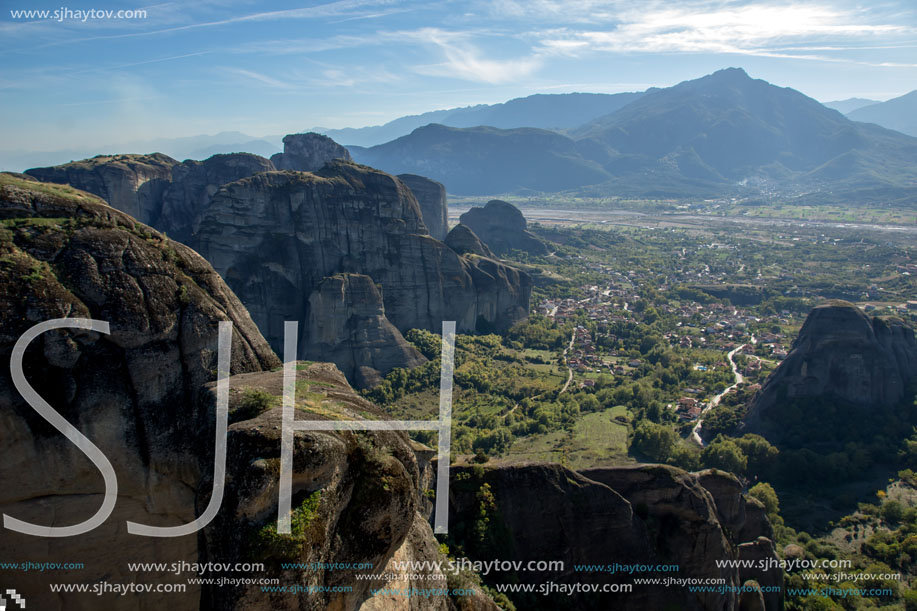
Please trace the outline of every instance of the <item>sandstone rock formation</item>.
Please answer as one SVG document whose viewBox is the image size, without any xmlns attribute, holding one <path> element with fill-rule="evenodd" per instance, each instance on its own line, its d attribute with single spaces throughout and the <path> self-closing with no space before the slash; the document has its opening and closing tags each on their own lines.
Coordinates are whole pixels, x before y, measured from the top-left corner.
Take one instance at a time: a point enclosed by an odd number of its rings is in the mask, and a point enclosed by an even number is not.
<svg viewBox="0 0 917 611">
<path fill-rule="evenodd" d="M 159 152 L 147 155 L 124 154 L 120 155 L 100 155 L 92 158 L 51 167 L 29 169 L 25 172 L 41 181 L 70 185 L 78 189 L 97 195 L 118 209 L 147 224 L 154 224 L 158 219 L 163 194 L 171 181 L 171 169 L 179 162 Z"/>
<path fill-rule="evenodd" d="M 123 155 L 101 156 L 57 166 L 27 170 L 27 174 L 43 181 L 70 185 L 98 196 L 114 207 L 186 244 L 198 226 L 201 212 L 206 208 L 213 193 L 223 184 L 276 168 L 269 160 L 249 153 L 217 154 L 203 161 L 187 160 L 181 163 L 164 155 L 156 153 L 151 155 Z"/>
<path fill-rule="evenodd" d="M 784 578 L 783 571 L 761 569 L 777 558 L 775 545 L 774 541 L 762 536 L 755 540 L 743 543 L 738 546 L 738 559 L 747 565 L 739 569 L 739 581 L 744 584 L 748 581 L 752 581 L 760 586 L 768 588 L 768 592 L 762 592 L 765 609 L 781 609 L 782 593 Z"/>
<path fill-rule="evenodd" d="M 185 243 L 189 242 L 192 234 L 198 230 L 201 213 L 207 208 L 214 193 L 224 184 L 262 172 L 274 170 L 274 165 L 268 160 L 260 156 L 247 153 L 216 154 L 203 161 L 187 160 L 173 167 L 171 173 L 171 182 L 163 194 L 160 213 L 153 224 L 158 229 L 165 232 L 171 237 Z M 124 209 L 117 202 L 111 202 L 114 207 Z"/>
<path fill-rule="evenodd" d="M 396 177 L 410 188 L 419 204 L 423 220 L 430 234 L 438 240 L 445 240 L 448 231 L 448 212 L 446 192 L 443 184 L 424 177 L 412 174 L 400 174 Z"/>
<path fill-rule="evenodd" d="M 527 315 L 531 286 L 530 278 L 521 271 L 488 259 L 463 257 L 427 234 L 416 200 L 404 184 L 388 174 L 349 162 L 335 161 L 314 173 L 292 172 L 266 172 L 225 185 L 213 197 L 191 244 L 213 264 L 248 308 L 268 341 L 279 351 L 284 320 L 310 320 L 310 297 L 325 277 L 340 273 L 363 274 L 381 285 L 385 316 L 397 329 L 424 328 L 438 333 L 444 320 L 456 320 L 459 331 L 507 327 Z M 307 347 L 311 341 L 308 325 L 300 325 L 300 346 Z"/>
<path fill-rule="evenodd" d="M 214 413 L 200 401 L 199 389 L 216 370 L 217 321 L 234 322 L 231 371 L 238 374 L 280 365 L 240 302 L 207 262 L 187 247 L 171 241 L 90 194 L 64 186 L 30 182 L 0 174 L 0 320 L 0 351 L 6 364 L 20 335 L 37 323 L 56 318 L 90 318 L 110 323 L 110 335 L 80 331 L 50 331 L 36 338 L 25 353 L 24 368 L 28 382 L 60 413 L 87 435 L 113 463 L 119 486 L 115 511 L 105 523 L 84 536 L 50 539 L 38 538 L 5 530 L 0 538 L 0 556 L 38 562 L 85 561 L 85 570 L 59 572 L 55 577 L 63 582 L 135 582 L 139 576 L 128 570 L 127 562 L 198 561 L 197 536 L 161 540 L 126 535 L 125 520 L 160 526 L 189 523 L 209 500 L 210 486 L 201 486 L 202 477 L 213 470 Z M 39 416 L 13 387 L 9 366 L 0 367 L 0 419 L 5 457 L 0 463 L 0 512 L 37 524 L 71 525 L 84 521 L 98 510 L 105 490 L 98 470 L 79 450 Z M 16 588 L 34 609 L 91 609 L 103 605 L 96 596 L 51 594 L 46 574 L 37 571 L 3 575 L 3 586 Z M 200 587 L 192 586 L 179 600 L 173 593 L 144 596 L 143 605 L 183 609 L 199 609 Z M 105 609 L 141 609 L 140 596 L 111 597 L 105 601 Z M 176 576 L 156 571 L 141 575 L 139 581 L 175 583 Z"/>
<path fill-rule="evenodd" d="M 460 331 L 503 329 L 527 315 L 531 285 L 528 274 L 495 262 L 462 257 L 429 235 L 424 214 L 441 234 L 445 232 L 446 206 L 443 186 L 418 176 L 405 177 L 414 185 L 427 211 L 423 213 L 413 191 L 392 176 L 344 161 L 333 162 L 314 174 L 274 172 L 274 165 L 266 159 L 246 153 L 232 153 L 198 161 L 173 162 L 154 193 L 144 185 L 131 192 L 132 169 L 149 156 L 100 157 L 64 166 L 31 170 L 37 177 L 53 177 L 81 184 L 119 209 L 135 209 L 142 200 L 145 216 L 157 228 L 197 249 L 214 265 L 240 297 L 273 347 L 281 351 L 283 321 L 299 320 L 301 355 L 334 360 L 359 387 L 372 384 L 392 368 L 417 365 L 419 356 L 403 339 L 399 332 L 414 327 L 440 331 L 442 320 L 457 320 Z M 326 331 L 313 343 L 309 335 L 319 329 L 308 321 L 321 321 L 321 317 L 310 313 L 313 295 L 324 278 L 340 273 L 366 275 L 382 287 L 385 315 L 367 314 L 378 309 L 374 301 L 360 305 L 350 297 L 349 327 L 337 326 L 334 339 Z M 315 134 L 296 134 L 285 137 L 285 153 L 275 159 L 283 168 L 315 169 L 334 157 L 349 157 L 344 149 L 326 137 Z M 125 185 L 120 191 L 109 187 L 109 182 Z M 358 294 L 374 299 L 367 290 Z"/>
<path fill-rule="evenodd" d="M 368 588 L 382 583 L 392 557 L 444 560 L 421 513 L 423 474 L 405 432 L 300 432 L 294 443 L 293 494 L 297 529 L 291 537 L 276 534 L 278 460 L 280 449 L 282 375 L 278 361 L 235 296 L 202 257 L 110 207 L 96 197 L 66 186 L 46 185 L 0 173 L 0 305 L 0 350 L 7 361 L 20 334 L 36 323 L 59 317 L 87 317 L 110 322 L 111 334 L 56 330 L 39 336 L 25 353 L 24 368 L 28 381 L 58 411 L 92 440 L 112 462 L 120 485 L 114 513 L 101 526 L 84 535 L 52 539 L 31 537 L 4 529 L 0 544 L 2 557 L 33 562 L 84 562 L 84 568 L 55 572 L 54 579 L 64 583 L 187 584 L 185 593 L 61 594 L 48 590 L 48 574 L 40 571 L 3 571 L 3 587 L 16 589 L 34 609 L 169 609 L 178 611 L 204 609 L 381 609 Z M 0 371 L 0 418 L 5 458 L 0 464 L 0 512 L 38 524 L 72 525 L 93 515 L 102 501 L 103 484 L 98 471 L 81 452 L 47 423 L 15 391 L 8 366 Z M 126 534 L 125 519 L 161 527 L 188 523 L 203 512 L 211 497 L 213 467 L 217 326 L 220 319 L 233 321 L 226 487 L 222 505 L 214 521 L 198 534 L 162 539 Z M 296 387 L 296 418 L 385 419 L 381 411 L 354 393 L 341 372 L 328 363 L 298 363 Z M 228 587 L 189 584 L 197 572 L 131 572 L 127 563 L 265 562 L 265 573 L 208 573 L 207 577 L 279 578 L 283 582 L 327 587 L 326 591 L 297 595 L 264 593 L 259 585 Z M 407 607 L 417 611 L 498 610 L 484 594 L 463 598 L 416 599 Z M 285 570 L 283 562 L 371 563 L 378 580 L 356 580 L 353 570 Z M 350 591 L 333 592 L 330 588 L 344 584 Z M 426 568 L 431 584 L 438 575 Z"/>
<path fill-rule="evenodd" d="M 725 586 L 740 586 L 749 576 L 740 574 L 736 568 L 718 568 L 716 560 L 738 558 L 737 547 L 744 542 L 735 537 L 745 515 L 745 501 L 734 475 L 708 470 L 694 475 L 672 467 L 656 465 L 590 469 L 575 473 L 555 464 L 477 468 L 453 467 L 453 482 L 450 497 L 450 536 L 462 544 L 473 559 L 507 559 L 558 558 L 566 561 L 566 574 L 528 571 L 500 575 L 499 580 L 526 583 L 560 582 L 631 583 L 634 575 L 574 572 L 573 564 L 679 564 L 678 577 L 725 579 Z M 682 587 L 635 588 L 631 593 L 526 598 L 525 609 L 738 609 L 738 598 L 734 592 L 693 593 Z M 777 558 L 773 548 L 763 548 L 764 538 L 753 541 L 755 558 Z M 772 570 L 757 576 L 782 585 L 783 571 Z M 767 609 L 780 609 L 779 602 L 769 601 Z M 637 577 L 665 576 L 645 573 Z"/>
<path fill-rule="evenodd" d="M 899 319 L 870 317 L 849 302 L 830 301 L 813 309 L 803 325 L 789 355 L 769 377 L 750 405 L 746 423 L 747 429 L 753 431 L 780 428 L 768 422 L 768 411 L 780 401 L 821 398 L 860 407 L 866 410 L 891 407 L 903 399 L 907 385 L 917 376 L 917 343 L 913 329 Z"/>
<path fill-rule="evenodd" d="M 384 307 L 381 295 L 370 277 L 357 274 L 338 274 L 322 280 L 309 297 L 308 344 L 305 349 L 306 358 L 334 362 L 358 388 L 369 387 L 381 382 L 380 372 L 387 372 L 397 367 L 413 367 L 421 364 L 427 360 L 412 346 L 405 341 L 401 334 L 385 316 Z"/>
<path fill-rule="evenodd" d="M 460 217 L 460 222 L 468 227 L 496 253 L 501 255 L 513 250 L 519 250 L 535 255 L 543 255 L 549 252 L 547 246 L 533 234 L 527 230 L 527 222 L 521 212 L 513 205 L 501 200 L 491 200 L 483 207 L 474 207 Z"/>
<path fill-rule="evenodd" d="M 276 168 L 281 170 L 312 171 L 318 170 L 328 162 L 337 159 L 352 161 L 351 155 L 348 150 L 330 138 L 313 132 L 298 134 L 290 134 L 283 137 L 284 152 L 273 155 L 271 159 Z"/>
<path fill-rule="evenodd" d="M 468 226 L 460 223 L 453 228 L 446 237 L 445 244 L 459 254 L 471 254 L 491 258 L 495 258 L 495 256 L 491 251 Z"/>
<path fill-rule="evenodd" d="M 281 582 L 323 587 L 328 591 L 291 596 L 286 593 L 266 593 L 257 585 L 244 588 L 215 588 L 207 593 L 209 608 L 292 610 L 304 609 L 445 611 L 463 609 L 498 610 L 486 595 L 455 599 L 445 596 L 409 600 L 402 595 L 373 597 L 370 588 L 406 586 L 387 576 L 398 572 L 390 564 L 391 560 L 446 561 L 421 511 L 421 472 L 406 434 L 400 431 L 356 432 L 297 432 L 294 450 L 293 507 L 311 498 L 310 511 L 301 519 L 302 537 L 281 538 L 276 534 L 277 494 L 277 471 L 280 455 L 282 371 L 244 374 L 231 378 L 230 414 L 244 406 L 246 389 L 259 389 L 276 398 L 264 411 L 229 426 L 228 453 L 235 458 L 228 467 L 226 507 L 205 533 L 207 554 L 224 562 L 264 562 Z M 327 362 L 297 365 L 296 419 L 383 420 L 386 415 L 373 404 L 355 394 L 340 371 Z M 304 571 L 279 567 L 281 562 L 351 565 L 371 562 L 373 569 L 337 568 Z M 431 566 L 416 572 L 425 578 L 414 580 L 407 587 L 444 587 L 438 571 Z M 356 573 L 380 575 L 378 579 L 356 579 Z M 214 386 L 209 384 L 208 402 L 215 403 Z M 349 591 L 331 591 L 341 585 Z"/>
</svg>

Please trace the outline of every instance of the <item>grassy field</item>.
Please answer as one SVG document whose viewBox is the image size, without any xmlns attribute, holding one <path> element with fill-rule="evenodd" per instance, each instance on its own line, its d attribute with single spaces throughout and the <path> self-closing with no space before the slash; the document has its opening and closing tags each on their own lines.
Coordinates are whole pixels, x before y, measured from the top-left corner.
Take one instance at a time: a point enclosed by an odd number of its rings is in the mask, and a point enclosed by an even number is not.
<svg viewBox="0 0 917 611">
<path fill-rule="evenodd" d="M 625 406 L 618 406 L 601 412 L 589 413 L 579 419 L 571 432 L 563 431 L 556 431 L 541 435 L 533 435 L 518 439 L 513 445 L 505 458 L 506 462 L 546 461 L 559 462 L 569 468 L 578 469 L 596 466 L 634 463 L 634 460 L 627 456 L 627 426 L 614 421 L 616 417 L 630 418 Z"/>
</svg>

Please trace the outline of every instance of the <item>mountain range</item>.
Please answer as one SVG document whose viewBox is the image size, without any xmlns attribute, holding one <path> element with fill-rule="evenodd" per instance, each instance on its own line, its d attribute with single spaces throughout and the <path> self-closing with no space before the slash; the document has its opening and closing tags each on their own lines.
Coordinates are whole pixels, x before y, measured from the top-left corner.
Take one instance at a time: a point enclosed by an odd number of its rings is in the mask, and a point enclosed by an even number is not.
<svg viewBox="0 0 917 611">
<path fill-rule="evenodd" d="M 417 172 L 444 183 L 451 193 L 473 195 L 514 192 L 574 190 L 579 193 L 669 197 L 719 194 L 732 190 L 742 193 L 794 195 L 814 193 L 857 199 L 894 200 L 917 197 L 917 139 L 878 126 L 855 122 L 797 91 L 750 78 L 742 69 L 732 68 L 667 88 L 652 90 L 609 113 L 560 134 L 544 130 L 520 129 L 423 127 L 389 143 L 368 148 L 349 147 L 355 160 L 392 172 Z"/>
<path fill-rule="evenodd" d="M 499 104 L 474 106 L 434 111 L 402 117 L 381 125 L 358 128 L 330 129 L 316 127 L 311 130 L 328 136 L 348 146 L 375 146 L 406 135 L 415 129 L 433 123 L 451 127 L 466 127 L 487 126 L 505 129 L 528 127 L 559 131 L 576 127 L 587 121 L 618 109 L 642 96 L 644 92 L 629 92 L 613 94 L 579 93 L 557 94 L 537 94 Z"/>
<path fill-rule="evenodd" d="M 881 101 L 864 98 L 853 97 L 848 99 L 825 102 L 822 104 L 825 106 L 837 110 L 842 113 L 846 114 L 863 107 L 881 103 Z"/>
<path fill-rule="evenodd" d="M 852 120 L 877 124 L 913 136 L 917 136 L 917 89 L 907 94 L 887 101 L 858 108 L 848 113 L 848 117 Z"/>
<path fill-rule="evenodd" d="M 354 129 L 314 129 L 348 146 L 356 161 L 394 173 L 422 174 L 443 183 L 449 192 L 463 195 L 569 193 L 586 196 L 679 197 L 717 196 L 805 198 L 811 202 L 841 199 L 863 202 L 911 202 L 917 195 L 917 140 L 900 132 L 917 135 L 917 91 L 882 103 L 857 97 L 823 104 L 794 90 L 749 77 L 742 69 L 732 68 L 666 88 L 652 88 L 642 92 L 610 94 L 575 93 L 527 96 L 499 104 L 455 108 L 402 117 L 383 125 Z M 140 141 L 103 149 L 158 151 L 177 159 L 204 159 L 214 154 L 245 151 L 267 157 L 281 148 L 278 136 L 258 138 L 234 130 L 213 135 Z M 101 151 L 64 150 L 44 153 L 15 151 L 0 154 L 0 168 L 15 170 L 91 156 Z"/>
</svg>

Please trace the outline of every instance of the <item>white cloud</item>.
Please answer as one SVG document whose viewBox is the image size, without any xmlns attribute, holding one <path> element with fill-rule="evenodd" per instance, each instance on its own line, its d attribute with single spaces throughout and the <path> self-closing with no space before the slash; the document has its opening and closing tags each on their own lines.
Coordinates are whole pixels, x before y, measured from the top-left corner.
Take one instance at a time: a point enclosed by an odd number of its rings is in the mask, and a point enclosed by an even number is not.
<svg viewBox="0 0 917 611">
<path fill-rule="evenodd" d="M 797 56 L 785 47 L 795 42 L 810 44 L 833 41 L 840 50 L 848 50 L 850 43 L 867 41 L 888 42 L 888 38 L 914 35 L 917 31 L 913 26 L 878 21 L 869 22 L 866 14 L 857 10 L 845 10 L 820 4 L 798 3 L 739 4 L 720 0 L 675 7 L 654 2 L 640 9 L 629 8 L 617 13 L 607 29 L 581 29 L 567 26 L 547 30 L 535 35 L 547 54 L 575 56 L 591 52 L 636 53 L 732 53 L 778 57 L 796 57 L 821 60 L 822 56 Z"/>
<path fill-rule="evenodd" d="M 530 75 L 542 65 L 541 57 L 536 53 L 520 57 L 501 59 L 486 57 L 483 51 L 470 40 L 473 34 L 469 32 L 453 32 L 432 28 L 424 28 L 416 31 L 395 33 L 391 35 L 401 40 L 411 40 L 437 50 L 444 61 L 414 66 L 413 71 L 419 74 L 430 76 L 452 77 L 475 82 L 497 84 L 517 81 Z"/>
<path fill-rule="evenodd" d="M 289 82 L 280 80 L 261 73 L 245 69 L 227 67 L 222 70 L 227 73 L 238 76 L 250 81 L 255 81 L 264 85 L 277 89 L 282 89 L 286 90 L 296 88 L 293 84 Z"/>
</svg>

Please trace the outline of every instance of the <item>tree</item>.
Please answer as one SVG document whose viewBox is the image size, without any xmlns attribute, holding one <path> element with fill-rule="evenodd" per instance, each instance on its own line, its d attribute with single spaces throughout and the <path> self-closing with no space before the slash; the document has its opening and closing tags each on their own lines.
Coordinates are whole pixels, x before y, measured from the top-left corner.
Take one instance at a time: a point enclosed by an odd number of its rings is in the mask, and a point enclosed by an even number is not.
<svg viewBox="0 0 917 611">
<path fill-rule="evenodd" d="M 654 460 L 662 462 L 671 456 L 677 440 L 675 432 L 669 427 L 651 422 L 645 421 L 637 425 L 631 444 L 631 448 Z"/>
<path fill-rule="evenodd" d="M 747 464 L 748 472 L 761 477 L 769 475 L 775 466 L 780 451 L 764 438 L 759 435 L 753 434 L 747 434 L 742 437 L 735 440 L 739 447 L 747 457 Z"/>
<path fill-rule="evenodd" d="M 738 445 L 730 438 L 719 437 L 704 449 L 702 456 L 702 462 L 706 467 L 720 469 L 741 475 L 746 471 L 747 465 L 747 457 Z"/>
<path fill-rule="evenodd" d="M 747 494 L 760 501 L 764 504 L 768 516 L 779 514 L 779 500 L 775 491 L 771 485 L 765 482 L 759 482 L 752 487 Z"/>
</svg>

